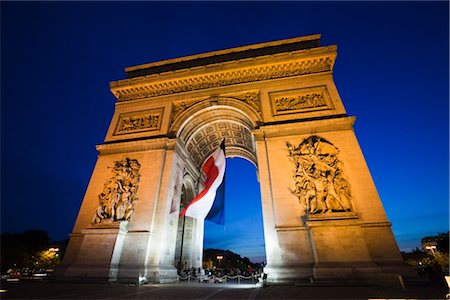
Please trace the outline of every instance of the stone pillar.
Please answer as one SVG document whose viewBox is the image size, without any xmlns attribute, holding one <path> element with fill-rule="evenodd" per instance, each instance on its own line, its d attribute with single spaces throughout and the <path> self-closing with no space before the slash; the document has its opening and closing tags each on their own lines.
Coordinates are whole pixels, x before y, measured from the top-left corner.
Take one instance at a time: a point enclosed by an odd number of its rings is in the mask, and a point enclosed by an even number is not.
<svg viewBox="0 0 450 300">
<path fill-rule="evenodd" d="M 204 229 L 204 221 L 202 220 L 194 219 L 193 228 L 192 248 L 191 253 L 192 263 L 192 267 L 197 268 L 202 268 L 203 251 Z"/>
<path fill-rule="evenodd" d="M 284 176 L 289 176 L 290 174 L 281 168 L 279 161 L 285 159 L 286 154 L 281 151 L 275 151 L 270 145 L 272 142 L 263 135 L 257 136 L 256 145 L 257 149 L 258 165 L 261 193 L 264 234 L 267 264 L 263 271 L 268 274 L 268 281 L 273 282 L 294 281 L 300 278 L 308 278 L 313 277 L 313 267 L 314 263 L 313 254 L 308 233 L 302 223 L 298 213 L 299 209 L 297 204 L 284 201 L 283 205 L 280 204 L 281 197 L 288 198 L 283 193 L 288 190 L 287 186 L 283 186 L 281 181 L 285 181 Z M 289 224 L 280 220 L 280 214 L 288 214 L 292 216 Z"/>
<path fill-rule="evenodd" d="M 83 201 L 78 217 L 71 236 L 64 261 L 57 273 L 65 278 L 88 279 L 96 279 L 115 281 L 137 282 L 141 278 L 156 282 L 170 282 L 176 280 L 176 270 L 174 266 L 176 231 L 178 220 L 180 195 L 176 192 L 181 190 L 184 163 L 175 149 L 175 142 L 168 139 L 159 139 L 142 142 L 130 142 L 117 145 L 110 145 L 106 144 L 98 147 L 100 154 Z M 139 170 L 140 178 L 137 194 L 137 200 L 134 211 L 131 215 L 128 222 L 114 222 L 93 224 L 93 219 L 99 205 L 99 196 L 104 190 L 104 186 L 111 176 L 111 169 L 117 162 L 126 158 L 137 160 L 141 166 Z"/>
<path fill-rule="evenodd" d="M 331 120 L 319 120 L 294 124 L 282 124 L 275 127 L 263 127 L 255 131 L 261 187 L 261 191 L 267 259 L 268 282 L 287 282 L 307 280 L 351 280 L 368 282 L 376 281 L 378 277 L 386 273 L 410 276 L 412 270 L 404 264 L 377 192 L 352 128 L 353 118 L 344 117 Z M 346 202 L 344 196 L 340 197 L 340 188 L 351 194 L 349 207 L 343 209 L 339 201 Z M 312 201 L 305 206 L 299 195 Z M 311 143 L 311 147 L 299 147 L 303 143 Z M 319 203 L 319 199 L 327 200 Z M 305 169 L 306 165 L 312 169 Z M 307 181 L 300 180 L 307 177 Z"/>
</svg>

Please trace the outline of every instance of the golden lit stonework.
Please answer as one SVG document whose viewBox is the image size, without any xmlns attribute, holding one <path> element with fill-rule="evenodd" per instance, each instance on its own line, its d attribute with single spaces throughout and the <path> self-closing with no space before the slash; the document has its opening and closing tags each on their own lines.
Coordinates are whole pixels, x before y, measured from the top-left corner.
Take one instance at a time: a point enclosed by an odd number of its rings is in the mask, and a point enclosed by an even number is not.
<svg viewBox="0 0 450 300">
<path fill-rule="evenodd" d="M 137 196 L 137 192 L 141 175 L 139 174 L 140 165 L 138 160 L 126 158 L 123 160 L 115 162 L 111 170 L 111 175 L 104 185 L 103 191 L 98 196 L 99 205 L 92 221 L 93 224 L 104 222 L 124 221 L 129 220 L 135 208 L 135 206 L 138 200 Z"/>
<path fill-rule="evenodd" d="M 116 130 L 114 134 L 116 135 L 132 133 L 136 133 L 145 131 L 158 130 L 160 129 L 163 111 L 161 108 L 157 110 L 143 111 L 143 112 L 128 114 L 124 114 L 120 115 Z"/>
<path fill-rule="evenodd" d="M 272 104 L 272 108 L 275 115 L 287 114 L 292 113 L 301 113 L 319 110 L 331 109 L 332 107 L 330 97 L 327 91 L 325 86 L 289 91 L 281 93 L 274 93 L 270 95 Z"/>
<path fill-rule="evenodd" d="M 267 264 L 264 269 L 269 283 L 321 281 L 378 283 L 379 276 L 409 276 L 412 270 L 402 267 L 402 259 L 385 213 L 353 129 L 355 117 L 348 116 L 333 78 L 337 46 L 320 46 L 320 34 L 245 46 L 134 66 L 125 68 L 127 77 L 110 83 L 110 90 L 117 100 L 114 113 L 103 143 L 96 147 L 99 155 L 73 230 L 60 273 L 66 278 L 129 282 L 143 278 L 149 282 L 164 283 L 177 281 L 177 267 L 202 268 L 204 220 L 185 219 L 181 222 L 178 216 L 182 205 L 192 200 L 206 184 L 200 166 L 224 139 L 227 158 L 238 157 L 248 160 L 256 167 L 261 194 L 261 203 Z"/>
<path fill-rule="evenodd" d="M 350 186 L 343 173 L 342 164 L 338 157 L 339 150 L 329 142 L 323 138 L 316 136 L 312 136 L 303 140 L 298 146 L 294 146 L 287 142 L 287 146 L 290 158 L 295 166 L 293 178 L 295 183 L 295 188 L 291 191 L 298 199 L 307 212 L 311 214 L 343 211 L 347 212 L 352 211 L 351 196 Z"/>
</svg>

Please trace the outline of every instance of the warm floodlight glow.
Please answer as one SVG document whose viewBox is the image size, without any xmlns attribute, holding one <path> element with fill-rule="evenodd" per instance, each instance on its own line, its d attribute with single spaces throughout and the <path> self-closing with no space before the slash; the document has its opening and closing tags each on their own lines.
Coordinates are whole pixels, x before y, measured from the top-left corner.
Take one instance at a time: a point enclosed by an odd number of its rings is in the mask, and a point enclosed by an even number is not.
<svg viewBox="0 0 450 300">
<path fill-rule="evenodd" d="M 141 285 L 147 283 L 147 281 L 146 277 L 139 275 L 138 282 L 139 280 L 139 285 Z"/>
</svg>

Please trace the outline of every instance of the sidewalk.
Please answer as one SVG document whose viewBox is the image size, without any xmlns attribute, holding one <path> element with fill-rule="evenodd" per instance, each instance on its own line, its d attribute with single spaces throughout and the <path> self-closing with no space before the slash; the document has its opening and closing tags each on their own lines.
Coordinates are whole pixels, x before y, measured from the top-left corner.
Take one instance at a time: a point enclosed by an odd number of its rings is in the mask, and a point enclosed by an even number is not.
<svg viewBox="0 0 450 300">
<path fill-rule="evenodd" d="M 366 286 L 298 286 L 292 285 L 260 287 L 252 284 L 210 284 L 206 283 L 154 284 L 146 284 L 141 286 L 121 284 L 79 283 L 73 283 L 49 281 L 21 281 L 8 283 L 2 282 L 2 288 L 1 299 L 125 299 L 129 300 L 136 299 L 238 299 L 444 299 L 448 291 L 439 287 L 427 286 L 407 286 L 405 292 L 402 288 L 394 287 Z"/>
</svg>

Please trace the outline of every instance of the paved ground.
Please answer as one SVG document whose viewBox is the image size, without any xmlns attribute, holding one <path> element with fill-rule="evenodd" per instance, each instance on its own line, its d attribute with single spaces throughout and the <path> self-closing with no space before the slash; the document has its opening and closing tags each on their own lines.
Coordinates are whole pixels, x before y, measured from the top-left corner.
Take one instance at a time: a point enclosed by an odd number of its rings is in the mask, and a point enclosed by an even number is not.
<svg viewBox="0 0 450 300">
<path fill-rule="evenodd" d="M 2 282 L 2 291 L 0 295 L 0 299 L 128 299 L 199 299 L 203 300 L 210 299 L 444 299 L 448 291 L 439 287 L 425 286 L 406 287 L 406 291 L 399 287 L 361 286 L 297 286 L 293 285 L 260 287 L 250 284 L 202 284 L 194 283 L 168 284 L 164 285 L 158 284 L 146 284 L 141 286 L 120 284 L 74 283 L 47 281 L 23 281 L 19 282 L 9 283 Z"/>
</svg>

